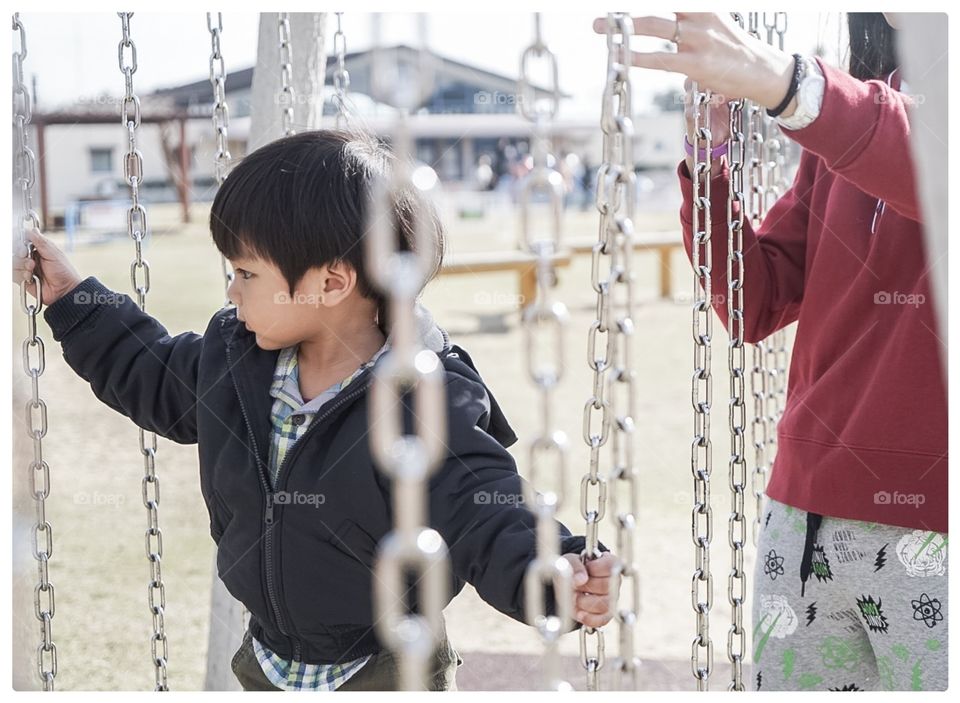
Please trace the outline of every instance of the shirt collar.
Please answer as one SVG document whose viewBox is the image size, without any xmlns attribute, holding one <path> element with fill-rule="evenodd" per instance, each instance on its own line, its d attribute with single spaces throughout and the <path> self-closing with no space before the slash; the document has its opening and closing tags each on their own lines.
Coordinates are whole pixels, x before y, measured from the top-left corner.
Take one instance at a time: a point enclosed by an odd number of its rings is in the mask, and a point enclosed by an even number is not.
<svg viewBox="0 0 960 703">
<path fill-rule="evenodd" d="M 316 409 L 321 403 L 316 402 L 322 399 L 327 400 L 345 387 L 365 369 L 375 364 L 378 359 L 389 349 L 389 342 L 385 342 L 377 352 L 367 361 L 361 364 L 357 369 L 344 379 L 333 384 L 307 403 L 304 403 L 299 388 L 298 357 L 298 345 L 283 348 L 278 356 L 276 367 L 270 390 L 270 395 L 275 398 L 281 398 L 290 405 L 296 408 Z"/>
</svg>

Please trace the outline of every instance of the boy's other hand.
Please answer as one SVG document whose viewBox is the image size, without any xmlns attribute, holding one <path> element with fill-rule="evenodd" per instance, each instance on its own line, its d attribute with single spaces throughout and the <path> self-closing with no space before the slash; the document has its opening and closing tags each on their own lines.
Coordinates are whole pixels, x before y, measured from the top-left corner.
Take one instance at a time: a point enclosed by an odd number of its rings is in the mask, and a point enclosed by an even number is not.
<svg viewBox="0 0 960 703">
<path fill-rule="evenodd" d="M 31 281 L 27 286 L 27 292 L 37 299 L 36 283 L 32 280 L 35 273 L 42 281 L 42 305 L 49 306 L 80 283 L 83 279 L 62 251 L 48 238 L 35 228 L 27 233 L 36 251 L 34 257 L 27 256 L 27 248 L 20 241 L 16 241 L 13 259 L 13 282 L 18 285 L 23 281 Z"/>
<path fill-rule="evenodd" d="M 582 563 L 579 553 L 571 553 L 562 555 L 571 563 L 573 571 L 573 583 L 575 599 L 574 619 L 588 627 L 600 627 L 608 623 L 612 618 L 619 590 L 619 583 L 612 584 L 612 575 L 617 559 L 611 552 L 603 552 L 602 556 Z"/>
</svg>

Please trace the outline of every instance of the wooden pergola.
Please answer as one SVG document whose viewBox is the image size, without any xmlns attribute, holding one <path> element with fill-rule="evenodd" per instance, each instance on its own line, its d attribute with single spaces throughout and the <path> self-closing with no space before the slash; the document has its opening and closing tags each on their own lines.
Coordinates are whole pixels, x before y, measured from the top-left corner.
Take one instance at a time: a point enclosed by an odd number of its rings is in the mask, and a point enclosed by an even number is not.
<svg viewBox="0 0 960 703">
<path fill-rule="evenodd" d="M 31 124 L 36 131 L 38 180 L 39 186 L 41 223 L 44 230 L 48 230 L 50 223 L 49 217 L 45 139 L 45 130 L 47 126 L 88 124 L 97 125 L 117 125 L 120 121 L 119 115 L 112 112 L 68 111 L 34 112 Z M 186 126 L 187 120 L 197 117 L 181 110 L 161 109 L 143 109 L 141 115 L 141 124 L 153 124 L 162 125 L 176 123 L 179 136 L 179 143 L 174 150 L 168 151 L 164 145 L 165 156 L 177 189 L 182 213 L 182 222 L 187 224 L 190 220 L 189 210 L 190 200 L 189 180 L 190 154 L 186 139 Z"/>
</svg>

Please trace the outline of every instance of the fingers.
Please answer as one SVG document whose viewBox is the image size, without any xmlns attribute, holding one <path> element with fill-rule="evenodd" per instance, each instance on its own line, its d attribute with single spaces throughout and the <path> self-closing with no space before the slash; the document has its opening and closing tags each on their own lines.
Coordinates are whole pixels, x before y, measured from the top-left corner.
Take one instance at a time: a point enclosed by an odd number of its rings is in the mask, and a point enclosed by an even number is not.
<svg viewBox="0 0 960 703">
<path fill-rule="evenodd" d="M 597 578 L 590 578 L 581 585 L 575 586 L 575 590 L 579 592 L 605 595 L 610 593 L 610 579 L 607 577 L 601 577 Z"/>
<path fill-rule="evenodd" d="M 44 235 L 37 229 L 33 229 L 28 232 L 28 237 L 42 258 L 46 259 L 51 258 L 53 254 L 57 249 L 51 240 Z"/>
<path fill-rule="evenodd" d="M 690 69 L 689 59 L 686 54 L 669 52 L 643 52 L 631 51 L 631 65 L 635 67 L 688 74 Z"/>
<path fill-rule="evenodd" d="M 588 573 L 592 577 L 607 577 L 611 575 L 617 562 L 616 556 L 609 552 L 604 552 L 600 557 L 587 561 L 585 567 Z"/>
<path fill-rule="evenodd" d="M 578 611 L 576 619 L 584 625 L 593 628 L 601 627 L 607 624 L 612 618 L 612 614 L 597 614 Z"/>
<path fill-rule="evenodd" d="M 673 19 L 651 16 L 641 16 L 632 18 L 633 24 L 633 34 L 671 40 L 674 36 L 677 22 Z M 594 19 L 593 30 L 597 33 L 606 34 L 608 25 L 606 16 Z"/>
<path fill-rule="evenodd" d="M 13 271 L 13 281 L 18 284 L 21 280 L 26 281 L 32 280 L 36 270 L 36 261 L 31 257 L 19 254 L 14 258 Z"/>
<path fill-rule="evenodd" d="M 22 279 L 26 281 L 32 280 L 35 274 L 36 264 L 35 260 L 31 258 L 27 258 L 24 263 L 22 270 Z"/>
<path fill-rule="evenodd" d="M 578 590 L 588 581 L 589 575 L 587 569 L 580 559 L 579 555 L 571 553 L 563 555 L 571 565 L 573 574 L 572 581 L 574 588 Z"/>
<path fill-rule="evenodd" d="M 608 596 L 604 596 L 592 594 L 581 593 L 576 595 L 575 603 L 578 612 L 583 612 L 593 614 L 604 614 L 609 610 L 610 604 L 610 600 Z"/>
<path fill-rule="evenodd" d="M 675 18 L 664 18 L 652 16 L 642 16 L 633 18 L 634 30 L 634 34 L 656 37 L 667 40 L 673 40 L 677 26 L 677 22 Z"/>
</svg>

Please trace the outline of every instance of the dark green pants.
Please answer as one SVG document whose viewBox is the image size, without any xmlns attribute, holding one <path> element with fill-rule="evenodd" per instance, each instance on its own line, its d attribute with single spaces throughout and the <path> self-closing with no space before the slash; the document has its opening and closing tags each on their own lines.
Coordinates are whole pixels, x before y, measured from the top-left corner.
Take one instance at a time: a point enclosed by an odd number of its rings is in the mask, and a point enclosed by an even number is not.
<svg viewBox="0 0 960 703">
<path fill-rule="evenodd" d="M 336 690 L 355 690 L 382 691 L 397 690 L 399 681 L 398 664 L 392 652 L 387 649 L 383 649 L 371 656 L 365 665 Z M 271 682 L 263 671 L 254 651 L 251 634 L 248 629 L 240 647 L 231 660 L 231 668 L 244 690 L 251 691 L 272 691 L 281 690 Z M 455 678 L 457 667 L 462 664 L 462 660 L 445 635 L 435 651 L 430 673 L 429 691 L 457 690 Z"/>
</svg>

